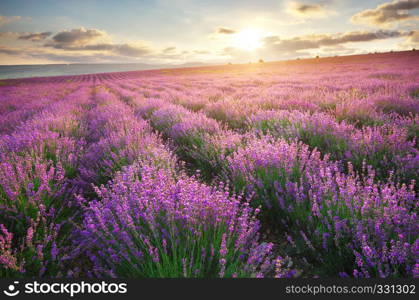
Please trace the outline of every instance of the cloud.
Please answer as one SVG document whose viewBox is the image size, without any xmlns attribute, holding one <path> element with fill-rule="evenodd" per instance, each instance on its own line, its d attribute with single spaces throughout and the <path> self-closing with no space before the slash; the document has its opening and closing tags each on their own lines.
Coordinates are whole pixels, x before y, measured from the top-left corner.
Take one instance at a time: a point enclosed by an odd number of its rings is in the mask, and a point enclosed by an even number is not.
<svg viewBox="0 0 419 300">
<path fill-rule="evenodd" d="M 86 29 L 82 27 L 74 29 L 62 31 L 54 35 L 50 44 L 48 45 L 58 49 L 62 48 L 62 49 L 74 47 L 79 47 L 84 46 L 97 40 L 100 38 L 104 38 L 108 36 L 105 32 L 95 29 Z"/>
<path fill-rule="evenodd" d="M 44 59 L 56 62 L 80 63 L 97 62 L 127 62 L 131 61 L 139 56 L 150 52 L 144 52 L 144 50 L 135 48 L 128 47 L 128 48 L 123 45 L 104 45 L 99 45 L 89 46 L 89 48 L 96 49 L 101 49 L 102 51 L 96 52 L 92 51 L 82 51 L 82 52 L 62 50 L 63 49 L 58 50 L 54 48 L 28 47 L 12 47 L 0 46 L 0 54 L 4 54 L 21 58 L 34 59 Z M 103 51 L 104 49 L 109 49 L 112 51 Z"/>
<path fill-rule="evenodd" d="M 134 57 L 138 57 L 150 54 L 152 51 L 148 47 L 141 45 L 119 44 L 121 45 L 114 45 L 113 48 L 113 52 L 120 55 L 125 56 Z"/>
<path fill-rule="evenodd" d="M 363 31 L 357 31 L 338 34 L 331 34 L 311 35 L 296 37 L 289 39 L 282 39 L 277 36 L 271 36 L 264 39 L 264 44 L 265 48 L 276 51 L 287 52 L 295 52 L 300 50 L 313 49 L 317 49 L 323 47 L 330 47 L 352 42 L 365 42 L 407 36 L 408 33 L 400 31 L 379 30 L 375 32 Z"/>
<path fill-rule="evenodd" d="M 32 33 L 24 34 L 19 36 L 18 39 L 22 40 L 39 41 L 45 40 L 47 38 L 52 35 L 52 32 L 43 32 L 41 33 Z"/>
<path fill-rule="evenodd" d="M 387 26 L 392 23 L 398 21 L 414 20 L 418 20 L 418 17 L 413 15 L 408 12 L 411 10 L 419 8 L 419 0 L 396 0 L 394 1 L 385 3 L 380 5 L 373 9 L 368 9 L 360 12 L 351 17 L 351 22 L 365 24 L 380 26 Z"/>
<path fill-rule="evenodd" d="M 19 55 L 23 54 L 23 53 L 22 49 L 18 48 L 13 48 L 2 46 L 0 46 L 0 53 L 4 54 L 13 55 Z"/>
<path fill-rule="evenodd" d="M 15 32 L 0 32 L 0 39 L 15 39 L 19 37 L 20 35 L 19 33 Z"/>
<path fill-rule="evenodd" d="M 209 54 L 210 52 L 206 50 L 194 50 L 193 52 L 196 54 L 202 55 L 205 54 Z"/>
<path fill-rule="evenodd" d="M 224 47 L 219 53 L 220 55 L 225 56 L 237 57 L 244 56 L 246 57 L 249 54 L 244 50 L 236 47 L 228 46 L 229 47 Z"/>
<path fill-rule="evenodd" d="M 351 54 L 356 53 L 357 49 L 353 48 L 349 48 L 343 45 L 339 44 L 340 45 L 337 45 L 329 47 L 322 47 L 321 52 L 322 53 L 326 56 L 328 56 L 332 53 L 336 55 L 347 55 Z"/>
<path fill-rule="evenodd" d="M 71 51 L 94 51 L 107 52 L 111 54 L 126 56 L 131 57 L 138 57 L 142 56 L 147 55 L 153 52 L 150 48 L 144 45 L 138 43 L 128 44 L 129 43 L 122 44 L 104 43 L 99 44 L 94 44 L 77 47 L 73 47 L 59 48 L 64 50 Z"/>
<path fill-rule="evenodd" d="M 50 32 L 32 33 L 4 32 L 0 32 L 0 40 L 10 40 L 10 43 L 3 43 L 4 46 L 0 46 L 0 54 L 27 59 L 38 59 L 54 61 L 66 62 L 121 62 L 135 61 L 138 59 L 152 59 L 156 58 L 161 50 L 157 50 L 140 41 L 136 42 L 134 41 L 117 43 L 113 42 L 105 31 L 94 29 L 77 28 L 75 29 L 61 31 L 55 34 Z M 164 49 L 163 55 L 170 55 L 175 54 L 176 47 L 168 47 Z M 18 46 L 12 47 L 13 41 L 20 40 L 26 43 L 25 46 Z M 27 42 L 45 41 L 41 44 Z"/>
<path fill-rule="evenodd" d="M 2 26 L 9 23 L 21 20 L 23 18 L 20 16 L 1 16 L 0 14 L 0 26 Z"/>
<path fill-rule="evenodd" d="M 234 61 L 256 61 L 261 58 L 265 60 L 292 59 L 298 57 L 308 57 L 319 54 L 328 56 L 333 55 L 344 55 L 358 53 L 363 49 L 369 45 L 362 45 L 363 48 L 355 47 L 356 43 L 361 43 L 400 38 L 405 39 L 417 39 L 418 37 L 414 33 L 406 31 L 390 30 L 378 30 L 376 31 L 355 31 L 333 34 L 316 34 L 291 37 L 275 36 L 268 36 L 263 39 L 261 47 L 250 53 L 241 49 L 234 47 L 224 47 L 218 54 L 221 56 L 228 57 Z"/>
<path fill-rule="evenodd" d="M 176 47 L 172 46 L 173 47 L 168 47 L 162 50 L 164 51 L 161 52 L 166 53 L 171 53 L 175 51 L 176 49 Z"/>
<path fill-rule="evenodd" d="M 45 59 L 49 61 L 59 62 L 74 63 L 99 63 L 106 62 L 119 61 L 124 62 L 118 57 L 112 56 L 108 56 L 104 54 L 87 54 L 83 55 L 67 54 L 42 52 L 38 53 L 31 53 L 30 56 L 31 58 L 40 59 Z"/>
<path fill-rule="evenodd" d="M 296 1 L 292 1 L 288 3 L 287 12 L 292 15 L 301 18 L 321 18 L 327 16 L 328 14 L 335 13 L 331 11 L 327 9 L 326 9 L 324 4 L 309 4 Z"/>
<path fill-rule="evenodd" d="M 151 54 L 153 50 L 143 43 L 118 43 L 108 42 L 110 39 L 107 32 L 96 29 L 75 28 L 77 29 L 62 31 L 56 34 L 44 44 L 44 47 L 68 51 L 88 51 L 103 52 L 109 55 L 115 55 L 129 57 L 140 57 Z M 107 41 L 103 42 L 98 43 L 98 41 Z"/>
<path fill-rule="evenodd" d="M 402 49 L 407 49 L 412 48 L 419 47 L 419 30 L 414 30 L 410 32 L 409 32 L 407 36 L 405 41 L 399 45 L 400 47 L 401 45 Z"/>
<path fill-rule="evenodd" d="M 218 27 L 215 31 L 216 34 L 234 34 L 238 31 L 225 27 Z"/>
<path fill-rule="evenodd" d="M 419 44 L 419 30 L 414 30 L 416 31 L 411 31 L 408 36 L 407 41 L 412 44 L 417 45 Z"/>
</svg>

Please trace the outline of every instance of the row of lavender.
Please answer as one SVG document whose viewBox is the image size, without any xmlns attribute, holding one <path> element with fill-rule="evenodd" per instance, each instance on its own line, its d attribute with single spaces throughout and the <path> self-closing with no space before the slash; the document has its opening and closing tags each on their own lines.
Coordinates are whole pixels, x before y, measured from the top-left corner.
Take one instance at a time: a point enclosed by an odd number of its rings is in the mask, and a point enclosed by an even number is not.
<svg viewBox="0 0 419 300">
<path fill-rule="evenodd" d="M 0 206 L 1 210 L 0 221 L 1 225 L 0 244 L 0 273 L 2 277 L 33 276 L 49 276 L 53 274 L 61 274 L 63 259 L 71 250 L 67 241 L 72 232 L 71 223 L 75 216 L 72 210 L 70 186 L 68 184 L 69 179 L 73 177 L 78 166 L 79 158 L 84 148 L 83 133 L 80 129 L 80 120 L 78 116 L 85 114 L 89 104 L 89 87 L 82 86 L 76 91 L 57 101 L 52 103 L 29 119 L 23 118 L 13 133 L 1 135 L 0 144 Z"/>
<path fill-rule="evenodd" d="M 419 105 L 414 93 L 419 87 L 411 83 L 381 84 L 379 89 L 367 84 L 362 94 L 371 95 L 372 99 L 356 99 L 357 92 L 349 96 L 346 89 L 344 96 L 339 89 L 328 91 L 323 90 L 321 96 L 316 95 L 320 88 L 307 89 L 301 92 L 295 88 L 285 88 L 281 85 L 270 86 L 266 88 L 259 86 L 256 93 L 252 91 L 239 95 L 226 93 L 222 86 L 216 94 L 213 87 L 195 88 L 190 91 L 181 87 L 187 83 L 177 82 L 175 86 L 161 84 L 161 79 L 152 78 L 148 80 L 125 81 L 119 86 L 114 82 L 109 85 L 125 98 L 160 99 L 181 105 L 193 111 L 200 111 L 239 132 L 252 130 L 284 138 L 291 141 L 297 139 L 309 145 L 312 149 L 316 148 L 324 154 L 329 154 L 333 159 L 342 161 L 344 166 L 350 161 L 357 171 L 361 171 L 364 161 L 376 170 L 378 179 L 393 177 L 406 183 L 418 179 L 419 157 L 416 142 L 418 135 L 418 118 Z M 392 106 L 401 108 L 406 101 L 410 103 L 404 115 L 394 112 L 386 113 L 374 103 L 381 99 L 387 99 L 390 93 L 400 96 L 398 101 L 395 95 Z M 317 108 L 311 110 L 301 103 L 293 103 L 301 97 L 309 98 L 303 101 Z M 281 90 L 282 96 L 272 96 L 270 90 Z M 316 106 L 322 100 L 322 106 Z M 334 105 L 335 111 L 329 108 Z"/>
<path fill-rule="evenodd" d="M 69 276 L 170 277 L 229 277 L 292 276 L 283 260 L 271 254 L 272 244 L 258 242 L 259 222 L 253 209 L 237 195 L 231 195 L 225 186 L 209 187 L 186 175 L 178 165 L 177 159 L 145 122 L 135 117 L 131 108 L 101 87 L 82 85 L 78 90 L 55 102 L 19 125 L 14 132 L 1 136 L 0 185 L 1 208 L 0 223 L 0 277 L 36 276 L 57 277 Z"/>
<path fill-rule="evenodd" d="M 153 127 L 175 142 L 178 155 L 189 164 L 202 172 L 205 179 L 214 178 L 227 182 L 238 191 L 245 190 L 247 195 L 253 195 L 252 204 L 263 206 L 263 214 L 274 228 L 284 230 L 291 249 L 281 249 L 286 253 L 292 253 L 301 257 L 306 264 L 316 268 L 315 273 L 331 276 L 342 275 L 352 275 L 361 277 L 378 276 L 398 276 L 415 275 L 417 271 L 417 222 L 416 215 L 417 201 L 413 181 L 409 186 L 396 184 L 390 180 L 386 183 L 376 183 L 374 169 L 366 166 L 367 172 L 361 176 L 354 172 L 350 163 L 348 174 L 343 173 L 338 163 L 330 160 L 328 156 L 322 157 L 317 150 L 311 150 L 301 142 L 290 142 L 283 139 L 277 139 L 269 135 L 261 137 L 253 134 L 240 134 L 224 129 L 214 120 L 210 119 L 201 113 L 194 113 L 183 108 L 161 100 L 135 101 L 136 112 L 140 117 L 149 119 Z"/>
</svg>

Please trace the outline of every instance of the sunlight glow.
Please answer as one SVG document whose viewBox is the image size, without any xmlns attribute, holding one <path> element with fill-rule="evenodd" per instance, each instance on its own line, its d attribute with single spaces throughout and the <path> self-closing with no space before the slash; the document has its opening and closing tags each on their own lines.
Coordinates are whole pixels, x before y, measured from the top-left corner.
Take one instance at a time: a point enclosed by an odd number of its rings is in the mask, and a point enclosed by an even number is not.
<svg viewBox="0 0 419 300">
<path fill-rule="evenodd" d="M 256 49 L 262 47 L 262 42 L 261 40 L 263 36 L 262 35 L 261 31 L 254 29 L 246 29 L 239 32 L 234 36 L 233 45 L 238 48 L 245 50 L 251 51 Z"/>
</svg>

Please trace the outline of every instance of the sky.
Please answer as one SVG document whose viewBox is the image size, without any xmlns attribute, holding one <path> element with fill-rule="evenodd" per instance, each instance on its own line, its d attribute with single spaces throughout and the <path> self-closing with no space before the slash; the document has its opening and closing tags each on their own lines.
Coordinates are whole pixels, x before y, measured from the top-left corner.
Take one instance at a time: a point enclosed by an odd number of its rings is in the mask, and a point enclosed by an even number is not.
<svg viewBox="0 0 419 300">
<path fill-rule="evenodd" d="M 169 1 L 127 0 L 73 0 L 69 1 L 35 0 L 0 0 L 0 65 L 67 63 L 132 63 L 163 64 L 247 62 L 261 60 L 270 61 L 319 56 L 347 55 L 360 53 L 408 50 L 419 46 L 419 0 L 371 0 L 347 0 L 252 0 L 173 0 Z"/>
</svg>

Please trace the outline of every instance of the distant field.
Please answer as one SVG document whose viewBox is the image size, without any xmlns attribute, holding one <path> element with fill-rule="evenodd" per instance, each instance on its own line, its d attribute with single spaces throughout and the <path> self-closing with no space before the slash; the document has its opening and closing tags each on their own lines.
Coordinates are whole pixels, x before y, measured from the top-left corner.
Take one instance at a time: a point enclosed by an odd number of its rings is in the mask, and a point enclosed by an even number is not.
<svg viewBox="0 0 419 300">
<path fill-rule="evenodd" d="M 294 60 L 290 61 L 53 77 L 0 80 L 0 277 L 334 277 L 419 277 L 418 197 L 419 153 L 419 51 Z"/>
</svg>

